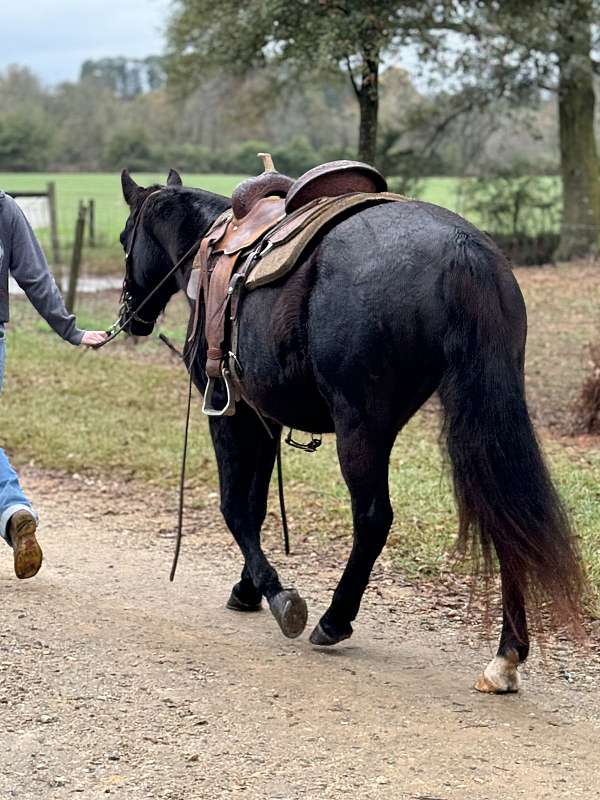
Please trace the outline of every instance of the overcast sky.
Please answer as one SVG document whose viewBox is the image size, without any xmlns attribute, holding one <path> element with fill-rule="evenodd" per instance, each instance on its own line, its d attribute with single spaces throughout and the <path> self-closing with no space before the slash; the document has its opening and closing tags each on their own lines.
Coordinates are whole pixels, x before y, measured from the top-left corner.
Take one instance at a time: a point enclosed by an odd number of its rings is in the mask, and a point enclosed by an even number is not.
<svg viewBox="0 0 600 800">
<path fill-rule="evenodd" d="M 87 59 L 96 59 L 108 56 L 125 56 L 135 58 L 162 52 L 165 22 L 172 0 L 28 0 L 17 0 L 10 2 L 0 1 L 0 72 L 11 64 L 27 65 L 47 84 L 77 79 L 81 63 Z"/>
</svg>

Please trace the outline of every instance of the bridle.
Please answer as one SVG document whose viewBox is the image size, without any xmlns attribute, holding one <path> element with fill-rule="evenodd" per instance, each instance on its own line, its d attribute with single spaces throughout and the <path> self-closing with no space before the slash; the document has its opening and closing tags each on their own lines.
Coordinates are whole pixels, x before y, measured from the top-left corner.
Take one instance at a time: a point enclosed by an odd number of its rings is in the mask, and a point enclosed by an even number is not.
<svg viewBox="0 0 600 800">
<path fill-rule="evenodd" d="M 199 241 L 194 243 L 138 305 L 132 311 L 133 299 L 130 286 L 132 282 L 131 273 L 132 255 L 138 232 L 149 200 L 163 190 L 159 188 L 149 193 L 144 200 L 135 216 L 129 245 L 126 251 L 124 260 L 125 272 L 120 300 L 119 316 L 107 332 L 109 336 L 98 345 L 93 345 L 94 349 L 99 349 L 115 339 L 133 320 L 153 327 L 155 320 L 149 321 L 139 316 L 139 312 L 147 303 L 186 262 L 195 255 L 200 245 Z"/>
</svg>

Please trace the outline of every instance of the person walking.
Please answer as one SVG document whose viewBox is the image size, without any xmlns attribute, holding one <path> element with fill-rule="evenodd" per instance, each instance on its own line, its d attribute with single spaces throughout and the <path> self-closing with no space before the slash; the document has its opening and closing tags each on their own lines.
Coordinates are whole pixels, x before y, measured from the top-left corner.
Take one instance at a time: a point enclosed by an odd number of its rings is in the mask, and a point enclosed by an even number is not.
<svg viewBox="0 0 600 800">
<path fill-rule="evenodd" d="M 5 326 L 9 319 L 9 273 L 13 276 L 41 317 L 45 319 L 54 331 L 65 340 L 76 346 L 93 346 L 102 343 L 108 335 L 102 331 L 84 331 L 77 328 L 75 317 L 66 310 L 63 299 L 53 278 L 42 250 L 29 223 L 13 198 L 0 190 L 0 392 L 2 388 L 5 362 Z M 22 490 L 19 479 L 4 450 L 0 446 L 0 536 L 13 548 L 14 568 L 16 576 L 21 579 L 33 577 L 39 570 L 44 556 L 36 537 L 38 518 L 32 504 Z"/>
</svg>

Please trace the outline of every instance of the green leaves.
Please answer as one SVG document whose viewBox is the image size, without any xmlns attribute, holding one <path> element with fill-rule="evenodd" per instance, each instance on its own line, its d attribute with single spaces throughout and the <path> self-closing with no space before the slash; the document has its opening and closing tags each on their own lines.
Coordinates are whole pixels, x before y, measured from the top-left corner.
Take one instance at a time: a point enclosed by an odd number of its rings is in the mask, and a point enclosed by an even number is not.
<svg viewBox="0 0 600 800">
<path fill-rule="evenodd" d="M 30 111 L 24 111 L 4 112 L 0 117 L 0 169 L 15 171 L 33 171 L 46 168 L 52 156 L 52 147 L 53 141 L 52 130 L 45 114 L 42 110 Z"/>
</svg>

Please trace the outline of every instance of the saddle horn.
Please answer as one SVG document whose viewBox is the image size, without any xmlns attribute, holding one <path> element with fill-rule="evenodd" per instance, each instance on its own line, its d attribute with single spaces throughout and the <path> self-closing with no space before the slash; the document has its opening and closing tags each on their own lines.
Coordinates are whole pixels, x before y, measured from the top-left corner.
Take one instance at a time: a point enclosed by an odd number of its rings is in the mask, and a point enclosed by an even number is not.
<svg viewBox="0 0 600 800">
<path fill-rule="evenodd" d="M 257 153 L 258 157 L 263 160 L 264 170 L 261 174 L 255 177 L 248 178 L 237 186 L 232 195 L 232 209 L 237 220 L 244 218 L 259 199 L 269 196 L 285 197 L 288 191 L 294 182 L 290 177 L 278 172 L 275 168 L 272 157 L 269 153 Z"/>
</svg>

